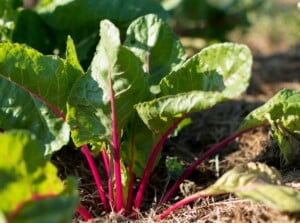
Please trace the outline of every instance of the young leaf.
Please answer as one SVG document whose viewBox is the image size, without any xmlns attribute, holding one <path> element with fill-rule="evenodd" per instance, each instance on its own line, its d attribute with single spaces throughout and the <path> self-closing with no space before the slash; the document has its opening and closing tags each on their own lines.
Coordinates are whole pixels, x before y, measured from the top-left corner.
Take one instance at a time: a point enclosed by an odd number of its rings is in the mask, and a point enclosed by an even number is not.
<svg viewBox="0 0 300 223">
<path fill-rule="evenodd" d="M 257 163 L 250 163 L 244 168 L 235 168 L 229 171 L 222 176 L 216 183 L 200 193 L 203 195 L 210 195 L 222 193 L 234 193 L 241 198 L 246 198 L 255 201 L 263 203 L 275 209 L 282 211 L 292 212 L 296 212 L 300 211 L 300 193 L 290 187 L 279 185 L 281 181 L 281 177 L 279 172 L 275 169 L 267 166 L 268 165 Z"/>
<path fill-rule="evenodd" d="M 76 58 L 76 52 L 72 40 L 68 38 L 67 59 L 63 60 L 55 57 L 45 56 L 34 50 L 23 45 L 7 43 L 0 44 L 0 89 L 2 93 L 0 96 L 0 128 L 7 130 L 17 128 L 28 129 L 36 134 L 46 147 L 45 156 L 59 149 L 69 141 L 69 130 L 68 125 L 61 120 L 65 114 L 60 113 L 66 111 L 66 101 L 69 93 L 75 81 L 82 73 L 81 68 Z"/>
<path fill-rule="evenodd" d="M 198 111 L 209 108 L 219 102 L 236 97 L 246 90 L 250 76 L 252 60 L 251 54 L 249 50 L 246 46 L 234 44 L 226 43 L 211 46 L 205 49 L 185 63 L 182 67 L 163 78 L 160 84 L 160 97 L 151 101 L 140 103 L 135 106 L 138 113 L 148 127 L 158 133 L 163 133 L 173 123 L 185 114 L 191 112 Z"/>
<path fill-rule="evenodd" d="M 41 223 L 46 221 L 49 216 L 46 209 L 52 207 L 52 212 L 55 205 L 58 205 L 55 209 L 56 215 L 61 217 L 59 219 L 71 219 L 78 201 L 77 196 L 76 187 L 73 180 L 69 179 L 65 187 L 57 176 L 57 171 L 53 164 L 45 160 L 43 153 L 44 148 L 36 138 L 35 136 L 26 131 L 10 131 L 0 135 L 1 146 L 0 155 L 3 159 L 0 163 L 0 199 L 6 202 L 0 202 L 0 209 L 10 220 L 10 222 L 39 222 L 33 221 L 38 215 Z M 35 200 L 40 200 L 41 202 L 34 203 Z M 68 203 L 68 207 L 63 205 Z M 53 221 L 56 222 L 63 222 L 61 221 Z M 33 215 L 26 215 L 30 213 Z M 58 219 L 54 217 L 53 219 Z"/>
<path fill-rule="evenodd" d="M 280 124 L 291 130 L 295 129 L 299 129 L 300 125 L 298 113 L 298 108 L 300 105 L 300 91 L 285 89 L 283 89 L 280 91 L 265 103 L 265 104 L 254 110 L 244 119 L 239 129 L 244 129 L 261 124 L 267 122 Z"/>
<path fill-rule="evenodd" d="M 152 14 L 147 15 L 137 19 L 131 23 L 127 31 L 127 37 L 124 43 L 125 46 L 129 47 L 132 52 L 140 58 L 144 65 L 145 70 L 150 73 L 150 83 L 154 85 L 158 84 L 161 79 L 169 73 L 182 65 L 186 58 L 185 51 L 177 36 L 173 32 L 166 22 L 158 17 L 159 16 Z"/>
<path fill-rule="evenodd" d="M 160 219 L 164 218 L 173 211 L 182 206 L 203 197 L 227 193 L 235 193 L 238 197 L 252 200 L 258 202 L 260 202 L 273 208 L 281 211 L 292 212 L 300 212 L 300 192 L 297 191 L 290 187 L 280 185 L 281 181 L 281 177 L 279 172 L 276 169 L 260 163 L 250 163 L 244 167 L 237 167 L 227 172 L 211 186 L 188 197 L 187 197 L 173 205 L 160 215 Z"/>
<path fill-rule="evenodd" d="M 283 89 L 274 96 L 267 102 L 262 106 L 258 108 L 253 111 L 245 118 L 240 127 L 241 130 L 267 122 L 271 124 L 275 134 L 274 135 L 278 142 L 280 147 L 280 149 L 284 156 L 285 160 L 287 164 L 292 163 L 296 160 L 300 152 L 298 148 L 299 140 L 298 134 L 300 133 L 300 118 L 299 114 L 300 100 L 300 92 L 295 90 Z"/>
<path fill-rule="evenodd" d="M 142 69 L 142 65 L 139 59 L 130 51 L 121 45 L 120 40 L 120 35 L 118 30 L 109 20 L 103 20 L 101 24 L 100 34 L 101 38 L 91 65 L 86 75 L 81 78 L 74 87 L 71 93 L 68 104 L 68 113 L 67 120 L 71 127 L 72 131 L 72 135 L 74 142 L 78 145 L 89 143 L 98 143 L 102 141 L 111 142 L 112 137 L 111 104 L 110 86 L 113 87 L 116 118 L 119 135 L 130 117 L 134 113 L 133 105 L 141 101 L 149 96 L 148 87 L 148 81 Z"/>
</svg>

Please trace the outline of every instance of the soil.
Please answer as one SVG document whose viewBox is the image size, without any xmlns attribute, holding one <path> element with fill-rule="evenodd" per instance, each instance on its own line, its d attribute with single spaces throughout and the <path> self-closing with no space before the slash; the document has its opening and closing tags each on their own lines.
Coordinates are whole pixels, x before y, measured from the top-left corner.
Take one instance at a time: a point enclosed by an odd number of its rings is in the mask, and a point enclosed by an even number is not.
<svg viewBox="0 0 300 223">
<path fill-rule="evenodd" d="M 156 205 L 166 188 L 167 183 L 172 184 L 172 180 L 168 177 L 163 161 L 166 156 L 176 157 L 181 161 L 182 165 L 187 166 L 209 148 L 221 140 L 235 132 L 243 118 L 251 111 L 265 102 L 282 88 L 287 88 L 300 90 L 300 48 L 293 46 L 275 45 L 269 41 L 249 38 L 245 43 L 250 47 L 254 55 L 253 71 L 249 87 L 246 93 L 236 100 L 225 102 L 203 112 L 192 114 L 193 124 L 183 129 L 177 137 L 172 138 L 165 144 L 163 152 L 163 159 L 153 172 L 146 191 L 146 198 L 138 220 L 134 221 L 124 218 L 113 213 L 105 216 L 101 208 L 96 189 L 84 158 L 77 150 L 70 154 L 69 148 L 62 150 L 53 157 L 53 162 L 59 167 L 61 178 L 71 174 L 79 177 L 79 191 L 81 198 L 81 203 L 95 216 L 101 216 L 89 222 L 154 222 L 154 216 L 166 207 L 156 209 Z M 239 139 L 225 147 L 216 156 L 212 157 L 201 164 L 182 186 L 180 191 L 170 203 L 172 203 L 194 191 L 202 189 L 215 182 L 218 177 L 228 170 L 235 166 L 244 164 L 250 161 L 259 161 L 275 167 L 282 173 L 284 183 L 300 190 L 300 168 L 296 166 L 286 168 L 282 166 L 282 159 L 277 146 L 272 137 L 272 133 L 268 127 L 263 127 L 246 134 Z M 227 195 L 203 199 L 179 209 L 162 222 L 203 222 L 207 223 L 220 222 L 300 222 L 300 214 L 291 214 L 279 212 L 261 204 L 238 198 L 232 195 Z M 82 222 L 80 216 L 74 216 L 74 222 Z M 182 189 L 187 186 L 187 190 Z"/>
</svg>

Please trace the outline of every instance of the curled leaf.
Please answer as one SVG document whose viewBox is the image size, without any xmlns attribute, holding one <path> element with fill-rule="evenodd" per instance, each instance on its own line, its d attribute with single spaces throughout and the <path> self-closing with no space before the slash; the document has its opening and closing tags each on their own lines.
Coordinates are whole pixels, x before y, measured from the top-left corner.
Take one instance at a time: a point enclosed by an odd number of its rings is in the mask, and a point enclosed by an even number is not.
<svg viewBox="0 0 300 223">
<path fill-rule="evenodd" d="M 292 212 L 296 212 L 300 211 L 300 193 L 292 188 L 285 186 L 281 185 L 281 176 L 279 172 L 274 168 L 261 163 L 249 163 L 248 165 L 242 168 L 241 167 L 237 167 L 229 171 L 222 176 L 215 184 L 200 192 L 201 196 L 206 195 L 211 195 L 223 193 L 232 193 L 236 194 L 239 198 L 246 198 L 258 202 L 265 204 L 275 209 L 282 211 Z"/>
<path fill-rule="evenodd" d="M 299 148 L 300 120 L 299 112 L 300 104 L 300 91 L 285 89 L 283 89 L 270 99 L 263 105 L 253 111 L 245 118 L 241 124 L 240 128 L 241 130 L 258 125 L 265 123 L 269 123 L 274 131 L 274 135 L 279 145 L 281 152 L 285 159 L 286 164 L 291 164 L 295 162 L 299 159 L 300 152 Z"/>
</svg>

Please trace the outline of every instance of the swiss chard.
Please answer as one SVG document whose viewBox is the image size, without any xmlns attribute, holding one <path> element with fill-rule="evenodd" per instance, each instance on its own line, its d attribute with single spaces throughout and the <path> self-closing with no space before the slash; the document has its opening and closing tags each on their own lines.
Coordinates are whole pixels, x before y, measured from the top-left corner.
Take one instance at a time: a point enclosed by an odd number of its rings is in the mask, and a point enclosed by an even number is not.
<svg viewBox="0 0 300 223">
<path fill-rule="evenodd" d="M 181 43 L 164 21 L 157 16 L 151 14 L 137 19 L 129 26 L 124 44 L 122 44 L 119 29 L 107 19 L 100 23 L 100 41 L 89 69 L 84 73 L 78 61 L 72 40 L 68 39 L 66 59 L 50 56 L 45 56 L 34 50 L 23 45 L 7 43 L 0 43 L 0 89 L 7 94 L 1 98 L 0 127 L 5 131 L 14 128 L 25 128 L 36 134 L 48 149 L 47 155 L 58 149 L 68 141 L 68 129 L 64 129 L 70 127 L 72 138 L 77 147 L 81 147 L 88 161 L 95 179 L 101 201 L 106 211 L 111 207 L 116 211 L 139 209 L 148 178 L 157 161 L 164 142 L 173 131 L 190 113 L 209 108 L 222 101 L 239 96 L 248 85 L 252 60 L 250 51 L 246 46 L 228 43 L 214 45 L 203 50 L 198 54 L 187 60 Z M 102 181 L 88 149 L 87 144 L 91 147 L 94 153 L 101 152 L 108 179 L 108 186 L 110 207 L 107 203 Z M 136 177 L 141 179 L 132 208 L 134 181 Z M 91 216 L 80 206 L 77 211 L 87 219 Z M 62 144 L 57 143 L 62 130 L 66 139 Z M 55 147 L 48 147 L 51 141 L 41 133 L 48 134 L 55 143 Z M 27 115 L 33 108 L 40 119 Z M 32 104 L 22 104 L 23 97 Z M 44 133 L 38 127 L 43 125 Z M 56 117 L 53 121 L 50 117 Z M 56 131 L 51 131 L 53 127 Z"/>
<path fill-rule="evenodd" d="M 127 194 L 128 183 L 133 176 L 132 173 L 142 179 L 136 198 L 134 207 L 139 208 L 148 177 L 154 165 L 163 143 L 176 127 L 189 113 L 211 107 L 217 103 L 230 98 L 236 97 L 246 89 L 250 73 L 251 61 L 251 55 L 248 49 L 244 46 L 229 43 L 212 46 L 202 51 L 197 55 L 183 63 L 184 58 L 183 49 L 179 41 L 169 29 L 164 22 L 154 15 L 148 15 L 133 21 L 128 30 L 128 35 L 124 45 L 121 44 L 118 29 L 110 22 L 106 20 L 101 22 L 100 35 L 101 39 L 91 65 L 86 75 L 80 78 L 72 90 L 68 103 L 68 110 L 67 121 L 70 125 L 72 132 L 72 137 L 77 146 L 88 143 L 92 144 L 94 149 L 106 152 L 114 167 L 110 172 L 115 171 L 114 175 L 109 176 L 110 180 L 116 183 L 116 199 L 122 199 L 118 196 L 123 195 L 122 201 L 118 201 L 116 209 L 118 211 L 131 201 Z M 127 170 L 119 167 L 123 165 L 128 166 Z M 122 183 L 118 176 L 123 176 Z"/>
</svg>

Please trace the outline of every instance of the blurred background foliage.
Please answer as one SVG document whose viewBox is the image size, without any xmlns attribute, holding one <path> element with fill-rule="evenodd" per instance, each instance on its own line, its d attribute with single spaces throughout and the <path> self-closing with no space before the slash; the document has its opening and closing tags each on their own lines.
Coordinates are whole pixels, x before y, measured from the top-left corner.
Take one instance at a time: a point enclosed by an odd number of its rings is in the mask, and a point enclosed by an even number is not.
<svg viewBox="0 0 300 223">
<path fill-rule="evenodd" d="M 251 25 L 251 21 L 249 17 L 250 13 L 251 13 L 266 6 L 267 1 L 263 0 L 190 0 L 163 0 L 160 1 L 165 8 L 170 13 L 171 17 L 170 22 L 174 28 L 179 34 L 187 36 L 201 36 L 207 39 L 214 39 L 219 41 L 223 41 L 227 40 L 227 34 L 234 29 L 237 28 L 245 29 Z"/>
<path fill-rule="evenodd" d="M 261 53 L 265 53 L 262 51 L 271 51 L 263 45 L 274 46 L 279 49 L 283 44 L 285 47 L 292 47 L 299 44 L 300 30 L 300 1 L 296 0 L 273 0 L 269 1 L 261 0 L 158 0 L 162 5 L 170 14 L 169 22 L 177 34 L 181 36 L 183 44 L 185 45 L 190 55 L 201 48 L 212 43 L 219 42 L 230 41 L 246 43 L 261 49 L 255 49 Z"/>
<path fill-rule="evenodd" d="M 162 18 L 168 21 L 173 30 L 180 36 L 190 55 L 201 48 L 212 43 L 228 41 L 242 42 L 250 36 L 251 42 L 259 41 L 262 35 L 275 44 L 293 45 L 299 43 L 300 32 L 299 1 L 293 0 L 273 0 L 269 1 L 261 0 L 129 0 L 125 2 L 121 0 L 6 0 L 0 0 L 0 40 L 25 43 L 45 54 L 57 54 L 63 56 L 67 35 L 71 35 L 75 42 L 79 58 L 83 66 L 87 68 L 99 38 L 98 31 L 99 21 L 103 19 L 110 19 L 121 29 L 123 37 L 130 22 L 140 16 L 150 13 L 156 13 Z"/>
</svg>

